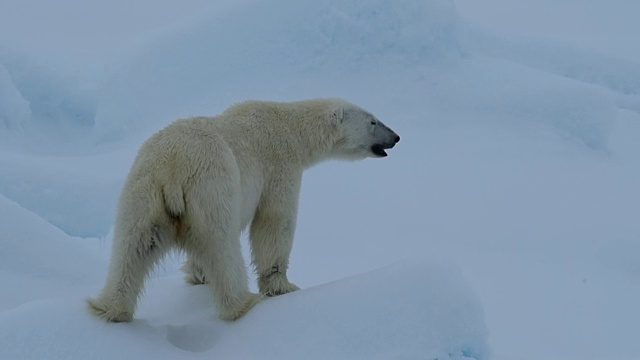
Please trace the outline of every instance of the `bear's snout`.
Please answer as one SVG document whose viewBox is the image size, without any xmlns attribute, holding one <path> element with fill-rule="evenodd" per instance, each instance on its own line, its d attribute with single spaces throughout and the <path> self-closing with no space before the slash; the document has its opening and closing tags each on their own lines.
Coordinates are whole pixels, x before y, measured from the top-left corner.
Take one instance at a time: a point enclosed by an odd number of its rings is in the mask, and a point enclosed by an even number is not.
<svg viewBox="0 0 640 360">
<path fill-rule="evenodd" d="M 393 141 L 392 142 L 378 143 L 371 146 L 371 152 L 376 155 L 380 157 L 384 157 L 388 156 L 388 155 L 385 150 L 393 148 L 399 141 L 399 136 L 396 135 Z"/>
<path fill-rule="evenodd" d="M 379 143 L 372 145 L 370 149 L 372 153 L 379 157 L 385 157 L 388 155 L 385 150 L 393 148 L 400 140 L 400 136 L 388 127 L 384 126 L 384 129 L 387 130 L 386 139 Z"/>
</svg>

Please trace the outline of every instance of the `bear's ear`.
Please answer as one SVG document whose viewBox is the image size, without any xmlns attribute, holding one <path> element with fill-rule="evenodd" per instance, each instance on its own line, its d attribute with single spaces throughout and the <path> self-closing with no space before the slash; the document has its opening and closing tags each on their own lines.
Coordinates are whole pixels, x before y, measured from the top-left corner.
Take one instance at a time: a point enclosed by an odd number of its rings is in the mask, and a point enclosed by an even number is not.
<svg viewBox="0 0 640 360">
<path fill-rule="evenodd" d="M 331 113 L 331 119 L 337 123 L 341 123 L 343 121 L 344 117 L 344 106 L 341 104 L 334 107 Z"/>
</svg>

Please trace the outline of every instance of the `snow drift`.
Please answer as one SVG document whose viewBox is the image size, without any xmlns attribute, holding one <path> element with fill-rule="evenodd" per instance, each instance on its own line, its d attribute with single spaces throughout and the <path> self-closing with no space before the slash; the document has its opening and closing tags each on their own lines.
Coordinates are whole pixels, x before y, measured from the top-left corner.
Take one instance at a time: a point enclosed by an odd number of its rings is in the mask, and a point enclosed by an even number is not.
<svg viewBox="0 0 640 360">
<path fill-rule="evenodd" d="M 133 156 L 130 151 L 121 151 L 91 156 L 72 156 L 66 157 L 40 156 L 10 153 L 0 153 L 0 193 L 41 217 L 70 235 L 89 237 L 104 237 L 110 229 L 115 213 L 115 209 L 123 181 Z"/>
<path fill-rule="evenodd" d="M 31 302 L 0 314 L 0 355 L 4 358 L 36 359 L 47 358 L 135 359 L 152 357 L 158 359 L 194 358 L 255 359 L 366 359 L 409 358 L 440 359 L 488 359 L 487 333 L 481 307 L 475 295 L 455 271 L 448 267 L 426 262 L 399 265 L 275 298 L 266 299 L 239 321 L 229 323 L 216 319 L 209 292 L 204 286 L 187 286 L 180 277 L 161 278 L 151 281 L 136 320 L 127 324 L 106 324 L 88 314 L 83 303 L 77 296 Z M 394 296 L 381 296 L 381 291 L 390 293 Z M 74 346 L 67 346 L 72 338 Z"/>
<path fill-rule="evenodd" d="M 395 106 L 420 103 L 437 111 L 481 114 L 495 118 L 499 127 L 516 122 L 541 125 L 568 137 L 576 138 L 593 149 L 605 150 L 616 110 L 616 99 L 610 91 L 634 92 L 640 84 L 635 76 L 630 79 L 623 77 L 631 71 L 638 72 L 639 67 L 602 57 L 586 63 L 581 52 L 565 51 L 555 66 L 544 61 L 543 50 L 526 52 L 527 46 L 501 47 L 473 32 L 466 31 L 451 0 L 368 2 L 323 0 L 319 1 L 257 2 L 246 1 L 229 8 L 216 7 L 197 23 L 171 34 L 161 34 L 151 46 L 136 56 L 105 86 L 96 117 L 96 134 L 100 140 L 122 139 L 141 132 L 146 134 L 179 117 L 218 113 L 230 104 L 248 98 L 283 100 L 322 96 L 343 96 L 355 101 L 363 99 L 360 89 L 369 88 L 367 101 Z M 631 98 L 621 98 L 620 102 L 636 104 Z M 575 76 L 564 76 L 572 71 L 577 72 Z M 251 79 L 248 85 L 241 79 Z"/>
<path fill-rule="evenodd" d="M 487 358 L 486 326 L 497 358 L 630 359 L 636 356 L 640 272 L 638 252 L 640 200 L 640 128 L 639 65 L 547 42 L 502 39 L 475 29 L 466 33 L 451 0 L 266 2 L 246 1 L 217 3 L 198 20 L 169 28 L 125 60 L 97 95 L 26 59 L 0 56 L 0 280 L 8 291 L 0 291 L 0 358 L 128 357 L 133 358 L 234 358 L 236 348 L 253 357 L 282 354 L 281 343 L 291 340 L 290 352 L 298 358 L 317 356 L 353 358 L 385 357 Z M 89 237 L 104 237 L 112 223 L 119 188 L 142 138 L 177 117 L 218 113 L 233 102 L 250 98 L 289 100 L 318 96 L 341 96 L 369 108 L 399 131 L 404 141 L 388 159 L 351 164 L 328 163 L 306 174 L 291 270 L 293 280 L 308 290 L 263 302 L 245 321 L 229 324 L 218 321 L 207 289 L 185 285 L 172 268 L 151 279 L 133 324 L 104 324 L 86 315 L 82 298 L 97 293 L 105 274 L 109 241 L 71 238 L 64 233 Z M 454 258 L 482 299 L 487 327 L 477 298 L 452 267 L 427 263 L 405 264 L 319 286 L 418 253 Z M 22 147 L 10 144 L 22 132 L 48 156 L 24 155 Z M 68 141 L 84 141 L 87 146 L 62 148 Z M 62 142 L 50 147 L 52 135 L 61 134 Z M 86 130 L 104 142 L 96 147 Z"/>
<path fill-rule="evenodd" d="M 96 132 L 101 139 L 118 139 L 136 132 L 154 129 L 176 118 L 202 113 L 215 114 L 237 101 L 253 98 L 277 100 L 308 97 L 345 95 L 346 76 L 368 77 L 384 68 L 386 72 L 395 67 L 413 67 L 427 64 L 455 62 L 460 59 L 462 50 L 458 38 L 458 15 L 451 0 L 407 0 L 390 2 L 379 0 L 366 2 L 329 0 L 317 1 L 288 1 L 243 1 L 233 6 L 215 8 L 198 22 L 172 34 L 160 34 L 154 43 L 122 68 L 122 73 L 111 80 L 105 87 L 96 118 Z"/>
<path fill-rule="evenodd" d="M 31 117 L 31 113 L 28 102 L 24 99 L 20 93 L 16 88 L 10 75 L 6 68 L 0 64 L 0 130 L 10 130 L 17 131 L 21 129 L 23 123 L 26 123 Z"/>
<path fill-rule="evenodd" d="M 2 231 L 2 240 L 0 244 L 0 281 L 3 285 L 3 290 L 0 294 L 0 311 L 4 311 L 28 302 L 50 297 L 65 296 L 84 286 L 90 286 L 104 272 L 105 262 L 101 253 L 85 239 L 71 238 L 56 227 L 1 195 L 0 196 L 0 227 Z"/>
<path fill-rule="evenodd" d="M 187 286 L 180 276 L 158 277 L 148 281 L 146 295 L 141 300 L 136 320 L 128 324 L 106 324 L 88 313 L 83 298 L 97 290 L 106 272 L 106 262 L 100 253 L 97 242 L 70 238 L 41 219 L 0 195 L 0 226 L 4 233 L 0 258 L 0 279 L 5 288 L 0 297 L 0 359 L 71 359 L 135 359 L 152 357 L 158 359 L 196 358 L 327 359 L 423 358 L 430 359 L 488 359 L 489 351 L 482 307 L 477 297 L 454 267 L 436 262 L 408 262 L 280 297 L 266 299 L 238 322 L 228 323 L 217 319 L 211 296 L 206 286 Z"/>
<path fill-rule="evenodd" d="M 436 111 L 462 113 L 464 118 L 479 111 L 488 119 L 495 118 L 499 127 L 517 122 L 538 125 L 567 137 L 575 138 L 593 149 L 606 150 L 617 105 L 640 112 L 640 67 L 630 63 L 560 47 L 501 39 L 467 27 L 461 20 L 452 0 L 350 1 L 266 1 L 244 0 L 237 2 L 220 2 L 194 20 L 159 33 L 113 70 L 97 94 L 85 85 L 70 80 L 23 57 L 0 53 L 0 61 L 11 76 L 9 80 L 0 69 L 0 86 L 5 104 L 0 109 L 4 129 L 24 127 L 53 130 L 69 139 L 86 136 L 89 129 L 100 143 L 128 139 L 138 143 L 151 132 L 180 117 L 218 113 L 231 104 L 248 98 L 290 100 L 313 97 L 341 96 L 366 106 L 366 102 L 397 107 L 419 103 Z M 419 115 L 424 109 L 406 109 Z M 32 137 L 42 138 L 37 131 Z"/>
<path fill-rule="evenodd" d="M 42 62 L 31 57 L 0 47 L 0 134 L 6 139 L 24 131 L 31 137 L 47 144 L 52 143 L 52 137 L 61 137 L 66 140 L 71 140 L 78 136 L 87 134 L 94 124 L 96 105 L 95 92 L 93 88 L 68 73 L 49 67 Z"/>
</svg>

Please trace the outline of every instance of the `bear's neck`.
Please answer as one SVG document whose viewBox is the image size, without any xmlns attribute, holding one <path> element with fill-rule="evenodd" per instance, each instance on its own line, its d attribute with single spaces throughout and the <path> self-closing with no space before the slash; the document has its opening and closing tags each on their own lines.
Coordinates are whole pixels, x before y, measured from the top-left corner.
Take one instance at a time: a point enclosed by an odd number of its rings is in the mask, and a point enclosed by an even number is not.
<svg viewBox="0 0 640 360">
<path fill-rule="evenodd" d="M 287 141 L 283 141 L 282 145 L 287 152 L 291 152 L 290 156 L 297 159 L 305 169 L 310 167 L 320 162 L 327 160 L 331 157 L 333 149 L 339 138 L 339 133 L 338 126 L 330 123 L 326 116 L 327 111 L 324 107 L 316 109 L 312 107 L 296 107 L 296 109 L 287 109 L 286 114 L 282 114 L 285 121 L 288 133 L 286 137 Z"/>
</svg>

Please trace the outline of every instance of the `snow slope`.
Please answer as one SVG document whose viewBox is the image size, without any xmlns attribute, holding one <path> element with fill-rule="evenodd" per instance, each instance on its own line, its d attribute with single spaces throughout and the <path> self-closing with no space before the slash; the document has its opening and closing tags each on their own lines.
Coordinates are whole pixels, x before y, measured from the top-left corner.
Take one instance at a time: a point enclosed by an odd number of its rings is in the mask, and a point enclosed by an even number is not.
<svg viewBox="0 0 640 360">
<path fill-rule="evenodd" d="M 23 123 L 27 121 L 31 116 L 30 110 L 27 102 L 16 88 L 10 75 L 6 68 L 0 64 L 0 124 L 2 129 L 16 130 L 20 129 Z"/>
<path fill-rule="evenodd" d="M 67 156 L 65 157 L 24 154 L 12 152 L 0 153 L 0 193 L 25 207 L 69 234 L 87 237 L 102 237 L 107 234 L 112 224 L 115 208 L 124 177 L 130 165 L 132 153 L 136 149 L 127 149 L 100 154 Z"/>
<path fill-rule="evenodd" d="M 200 113 L 220 112 L 231 103 L 250 98 L 286 99 L 295 96 L 345 95 L 343 77 L 354 73 L 365 76 L 380 69 L 391 70 L 389 63 L 399 66 L 413 66 L 424 63 L 442 63 L 459 59 L 461 51 L 457 36 L 458 24 L 454 4 L 449 0 L 414 1 L 408 0 L 391 3 L 382 0 L 370 1 L 365 4 L 358 1 L 244 1 L 228 6 L 215 7 L 198 21 L 170 34 L 162 34 L 128 64 L 122 67 L 122 72 L 106 84 L 96 117 L 96 129 L 101 139 L 112 140 L 157 127 L 178 117 Z"/>
<path fill-rule="evenodd" d="M 105 262 L 97 246 L 91 247 L 87 240 L 78 238 L 71 238 L 59 229 L 4 197 L 0 194 L 0 213 L 2 233 L 2 242 L 0 246 L 0 278 L 5 289 L 0 297 L 0 311 L 6 311 L 26 303 L 52 297 L 65 296 L 76 291 L 77 287 L 89 285 L 104 272 Z"/>
<path fill-rule="evenodd" d="M 417 356 L 433 359 L 486 359 L 489 355 L 482 308 L 476 295 L 454 267 L 436 262 L 408 262 L 305 290 L 283 297 L 267 299 L 240 321 L 228 323 L 217 319 L 210 294 L 205 286 L 188 286 L 180 276 L 158 277 L 150 281 L 135 321 L 130 324 L 106 324 L 88 314 L 83 296 L 94 292 L 106 269 L 106 263 L 95 240 L 71 239 L 51 225 L 5 198 L 0 196 L 0 220 L 4 231 L 0 263 L 0 278 L 6 290 L 0 298 L 0 359 L 135 359 L 151 357 L 158 359 L 189 358 L 282 359 L 364 359 L 398 357 L 413 358 Z"/>
<path fill-rule="evenodd" d="M 39 60 L 13 50 L 7 49 L 0 44 L 0 149 L 5 150 L 9 149 L 49 154 L 68 154 L 73 145 L 86 142 L 84 138 L 89 135 L 94 124 L 96 108 L 95 85 L 92 79 L 80 80 L 78 75 L 49 66 L 45 60 Z"/>
<path fill-rule="evenodd" d="M 90 357 L 231 358 L 280 357 L 284 340 L 291 358 L 494 358 L 500 360 L 559 359 L 637 359 L 640 288 L 640 191 L 640 65 L 549 40 L 500 35 L 477 28 L 461 19 L 452 0 L 354 1 L 256 1 L 221 2 L 193 19 L 158 32 L 111 69 L 98 91 L 82 98 L 82 82 L 73 85 L 45 71 L 22 71 L 23 81 L 16 81 L 20 62 L 1 61 L 10 77 L 0 75 L 5 128 L 0 129 L 0 281 L 11 289 L 0 296 L 0 357 L 86 358 Z M 105 275 L 110 231 L 120 187 L 141 140 L 176 117 L 218 113 L 233 102 L 250 98 L 290 100 L 318 96 L 342 96 L 372 110 L 403 137 L 386 159 L 319 165 L 305 175 L 290 273 L 292 280 L 306 290 L 281 298 L 267 300 L 237 324 L 217 321 L 206 288 L 184 286 L 177 271 L 180 259 L 169 259 L 151 280 L 134 324 L 103 324 L 84 313 L 82 299 L 98 290 Z M 32 100 L 72 98 L 68 112 L 52 101 L 51 117 L 34 122 Z M 374 270 L 410 257 L 427 255 L 439 261 L 416 261 Z M 90 114 L 74 120 L 63 114 Z"/>
<path fill-rule="evenodd" d="M 231 103 L 248 98 L 288 99 L 292 98 L 337 95 L 375 103 L 410 104 L 403 113 L 417 109 L 482 115 L 484 119 L 493 118 L 501 125 L 517 121 L 547 126 L 566 136 L 574 137 L 592 148 L 604 150 L 616 111 L 616 97 L 611 90 L 631 95 L 640 82 L 640 66 L 602 57 L 585 58 L 581 52 L 566 51 L 548 60 L 548 49 L 532 50 L 526 45 L 494 44 L 465 29 L 451 0 L 411 1 L 398 2 L 314 1 L 260 2 L 256 4 L 245 1 L 234 7 L 217 11 L 181 31 L 161 36 L 138 55 L 104 87 L 105 96 L 99 103 L 96 118 L 97 137 L 102 141 L 121 139 L 136 134 L 146 134 L 178 117 L 219 112 Z M 575 70 L 576 76 L 559 76 L 570 70 Z M 592 66 L 612 64 L 614 69 Z M 367 88 L 366 96 L 360 96 L 362 88 Z M 287 12 L 268 10 L 276 7 Z"/>
</svg>

